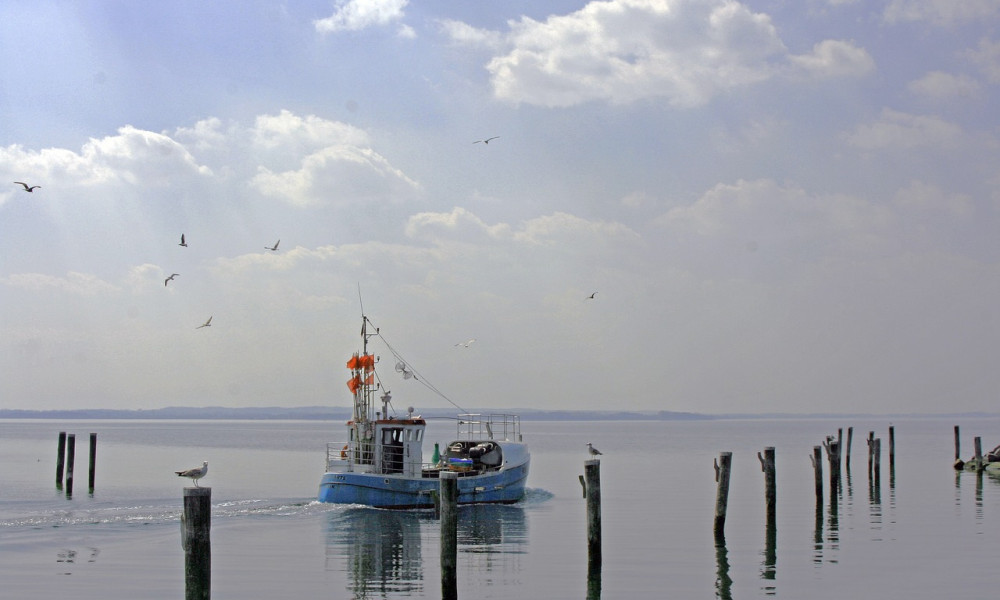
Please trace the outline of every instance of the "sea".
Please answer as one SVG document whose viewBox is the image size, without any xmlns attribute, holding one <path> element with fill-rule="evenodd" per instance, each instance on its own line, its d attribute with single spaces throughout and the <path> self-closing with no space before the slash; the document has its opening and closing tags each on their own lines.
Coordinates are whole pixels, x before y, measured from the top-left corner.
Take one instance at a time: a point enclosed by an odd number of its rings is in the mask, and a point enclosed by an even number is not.
<svg viewBox="0 0 1000 600">
<path fill-rule="evenodd" d="M 960 427 L 961 457 L 970 458 L 978 435 L 985 451 L 1000 443 L 1000 419 L 993 417 L 827 418 L 657 421 L 523 421 L 521 429 L 533 455 L 526 498 L 513 505 L 459 507 L 457 596 L 470 599 L 833 598 L 978 599 L 996 596 L 1000 566 L 1000 478 L 953 469 L 956 425 Z M 343 423 L 329 421 L 0 420 L 0 599 L 178 599 L 185 595 L 185 559 L 181 539 L 182 489 L 192 483 L 173 472 L 209 462 L 209 472 L 199 485 L 211 488 L 211 593 L 213 598 L 441 598 L 440 531 L 432 510 L 395 511 L 315 503 L 327 443 L 344 439 Z M 586 507 L 581 484 L 589 441 L 600 450 L 602 558 L 599 569 L 588 568 Z M 845 447 L 851 433 L 850 462 L 843 456 L 840 487 L 831 492 L 825 452 L 822 496 L 817 500 L 812 448 L 839 434 Z M 732 452 L 727 514 L 721 539 L 714 532 L 717 487 L 714 464 L 722 452 Z M 74 490 L 56 487 L 57 438 L 61 431 L 75 436 Z M 773 530 L 767 529 L 764 476 L 758 455 L 768 447 L 775 448 L 776 510 Z M 443 447 L 455 434 L 454 420 L 430 420 L 423 453 L 429 462 L 435 441 Z M 881 440 L 880 460 L 868 470 L 868 433 Z M 90 433 L 97 433 L 94 490 L 89 484 Z M 894 432 L 894 451 L 890 457 L 889 428 Z"/>
</svg>

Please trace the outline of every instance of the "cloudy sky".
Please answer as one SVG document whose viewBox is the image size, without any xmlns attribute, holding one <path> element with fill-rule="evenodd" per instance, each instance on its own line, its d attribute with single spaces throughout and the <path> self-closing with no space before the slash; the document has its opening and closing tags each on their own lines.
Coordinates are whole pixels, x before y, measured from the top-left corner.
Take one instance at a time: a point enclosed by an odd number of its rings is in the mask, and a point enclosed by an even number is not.
<svg viewBox="0 0 1000 600">
<path fill-rule="evenodd" d="M 1000 382 L 1000 4 L 993 0 L 645 0 L 480 2 L 373 0 L 70 3 L 12 0 L 0 4 L 0 206 L 0 408 L 34 409 L 348 405 L 346 359 L 359 347 L 361 306 L 389 342 L 423 378 L 464 408 L 618 409 L 722 412 L 901 412 L 996 411 Z M 381 341 L 372 344 L 398 407 L 449 408 L 444 400 L 393 370 L 396 360 Z M 29 194 L 13 181 L 42 186 Z"/>
</svg>

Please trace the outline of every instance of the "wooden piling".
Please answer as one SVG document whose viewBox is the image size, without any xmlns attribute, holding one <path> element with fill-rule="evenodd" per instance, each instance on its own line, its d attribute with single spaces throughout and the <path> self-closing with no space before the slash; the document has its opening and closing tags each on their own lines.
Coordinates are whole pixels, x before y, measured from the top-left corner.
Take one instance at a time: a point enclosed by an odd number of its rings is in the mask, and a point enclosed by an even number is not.
<svg viewBox="0 0 1000 600">
<path fill-rule="evenodd" d="M 732 452 L 721 452 L 719 457 L 715 465 L 717 488 L 717 498 L 715 510 L 714 531 L 716 541 L 724 544 L 724 529 L 727 510 Z"/>
<path fill-rule="evenodd" d="M 874 478 L 874 485 L 876 489 L 880 489 L 880 464 L 881 442 L 881 438 L 876 438 L 874 441 L 873 454 L 874 464 L 873 468 Z"/>
<path fill-rule="evenodd" d="M 956 470 L 962 470 L 964 467 L 964 462 L 960 456 L 960 428 L 958 425 L 954 425 L 954 432 L 955 456 L 953 465 Z"/>
<path fill-rule="evenodd" d="M 851 451 L 853 436 L 853 427 L 848 427 L 847 445 L 846 448 L 845 465 L 849 475 L 850 472 L 850 465 Z"/>
<path fill-rule="evenodd" d="M 599 567 L 602 563 L 602 536 L 601 503 L 600 459 L 591 459 L 584 462 L 586 497 L 588 564 L 592 567 Z"/>
<path fill-rule="evenodd" d="M 822 507 L 823 499 L 823 486 L 822 463 L 822 450 L 821 446 L 814 446 L 812 455 L 810 458 L 813 464 L 814 472 L 815 496 L 816 494 L 817 507 Z"/>
<path fill-rule="evenodd" d="M 441 552 L 440 556 L 442 596 L 443 600 L 457 600 L 457 554 L 458 490 L 458 472 L 445 471 L 440 474 L 440 540 Z"/>
<path fill-rule="evenodd" d="M 868 449 L 868 475 L 870 481 L 873 476 L 873 472 L 874 444 L 874 431 L 870 431 L 868 437 L 867 441 Z"/>
<path fill-rule="evenodd" d="M 88 481 L 89 485 L 89 492 L 92 494 L 95 488 L 96 462 L 97 434 L 95 433 L 90 433 L 89 473 Z"/>
<path fill-rule="evenodd" d="M 890 471 L 891 473 L 894 469 L 895 443 L 894 442 L 894 426 L 890 425 L 888 429 L 889 441 L 889 465 Z"/>
<path fill-rule="evenodd" d="M 600 476 L 600 459 L 585 460 L 583 482 L 587 519 L 588 569 L 588 600 L 592 599 L 599 600 L 601 591 L 602 555 L 601 487 Z"/>
<path fill-rule="evenodd" d="M 828 436 L 824 444 L 827 451 L 828 462 L 830 469 L 830 486 L 831 502 L 835 501 L 837 492 L 840 488 L 840 449 L 839 442 L 833 440 L 832 436 Z"/>
<path fill-rule="evenodd" d="M 185 487 L 183 493 L 183 512 L 181 522 L 182 545 L 185 555 L 185 600 L 209 600 L 211 596 L 211 544 L 210 540 L 211 514 L 211 487 Z"/>
<path fill-rule="evenodd" d="M 974 439 L 974 447 L 975 455 L 974 462 L 975 460 L 974 471 L 980 472 L 984 470 L 984 461 L 982 455 L 981 439 L 978 435 Z"/>
<path fill-rule="evenodd" d="M 66 462 L 66 486 L 65 491 L 67 496 L 71 496 L 73 491 L 74 470 L 75 456 L 75 434 L 68 434 L 67 437 Z"/>
<path fill-rule="evenodd" d="M 56 468 L 56 485 L 57 489 L 62 489 L 66 443 L 66 432 L 63 431 L 58 433 Z"/>
<path fill-rule="evenodd" d="M 765 447 L 763 457 L 759 451 L 757 455 L 761 465 L 761 469 L 764 474 L 765 482 L 766 527 L 769 530 L 775 526 L 776 508 L 776 487 L 775 464 L 775 451 L 774 447 Z"/>
</svg>

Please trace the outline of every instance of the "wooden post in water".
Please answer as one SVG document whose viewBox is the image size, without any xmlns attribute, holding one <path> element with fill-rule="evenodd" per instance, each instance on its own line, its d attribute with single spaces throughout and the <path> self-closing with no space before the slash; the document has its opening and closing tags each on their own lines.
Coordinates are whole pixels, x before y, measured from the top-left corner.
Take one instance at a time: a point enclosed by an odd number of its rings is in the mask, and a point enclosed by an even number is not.
<svg viewBox="0 0 1000 600">
<path fill-rule="evenodd" d="M 849 427 L 848 431 L 845 462 L 846 469 L 850 474 L 850 467 L 851 449 L 853 437 L 853 427 Z"/>
<path fill-rule="evenodd" d="M 599 600 L 601 588 L 602 556 L 601 486 L 600 475 L 600 460 L 596 458 L 585 461 L 584 466 L 584 492 L 586 507 L 587 525 L 588 561 L 588 600 L 593 599 Z"/>
<path fill-rule="evenodd" d="M 764 474 L 765 484 L 766 529 L 770 530 L 775 527 L 776 519 L 776 487 L 775 464 L 775 451 L 774 447 L 765 447 L 763 457 L 759 451 L 757 455 L 761 465 L 761 469 Z"/>
<path fill-rule="evenodd" d="M 75 434 L 68 434 L 67 439 L 66 479 L 66 489 L 65 489 L 67 497 L 71 496 L 73 491 L 74 468 L 75 458 Z"/>
<path fill-rule="evenodd" d="M 874 484 L 877 489 L 880 489 L 880 464 L 881 442 L 881 438 L 876 438 L 873 445 L 874 469 Z"/>
<path fill-rule="evenodd" d="M 440 475 L 440 540 L 441 552 L 440 557 L 442 596 L 443 600 L 457 600 L 457 549 L 458 495 L 458 473 L 450 471 L 443 471 Z"/>
<path fill-rule="evenodd" d="M 724 543 L 724 529 L 727 510 L 732 452 L 721 452 L 718 461 L 714 463 L 715 467 L 715 474 L 717 485 L 717 498 L 715 510 L 714 529 L 715 538 L 717 542 Z"/>
<path fill-rule="evenodd" d="M 90 433 L 89 473 L 89 477 L 88 481 L 89 485 L 89 492 L 93 494 L 95 487 L 96 463 L 97 433 Z"/>
<path fill-rule="evenodd" d="M 975 462 L 974 469 L 976 472 L 980 472 L 984 470 L 984 462 L 982 456 L 981 438 L 977 435 L 974 439 Z"/>
<path fill-rule="evenodd" d="M 181 522 L 182 545 L 185 555 L 185 600 L 209 600 L 211 596 L 211 544 L 210 539 L 211 487 L 185 487 L 183 491 L 183 512 Z"/>
<path fill-rule="evenodd" d="M 873 468 L 874 446 L 874 431 L 870 431 L 867 441 L 868 449 L 868 475 L 870 481 L 873 476 Z"/>
<path fill-rule="evenodd" d="M 588 565 L 599 567 L 602 563 L 602 536 L 601 503 L 600 460 L 595 458 L 585 461 L 585 477 L 586 499 L 588 558 Z"/>
<path fill-rule="evenodd" d="M 838 472 L 840 469 L 840 465 L 843 452 L 844 445 L 843 440 L 843 428 L 838 428 L 838 433 L 837 438 L 839 451 L 838 454 Z"/>
<path fill-rule="evenodd" d="M 960 470 L 965 466 L 960 456 L 960 427 L 955 424 L 954 429 L 955 459 L 954 466 L 955 470 Z"/>
<path fill-rule="evenodd" d="M 63 431 L 58 433 L 56 470 L 56 487 L 61 490 L 63 485 L 63 478 L 65 454 L 66 442 L 66 432 Z"/>
<path fill-rule="evenodd" d="M 828 462 L 830 469 L 830 485 L 831 503 L 835 502 L 837 493 L 840 488 L 840 451 L 839 442 L 833 440 L 832 436 L 828 436 L 824 444 L 827 451 Z"/>
<path fill-rule="evenodd" d="M 823 499 L 822 459 L 822 450 L 821 446 L 814 446 L 812 456 L 810 457 L 814 470 L 814 479 L 817 507 L 822 507 Z"/>
</svg>

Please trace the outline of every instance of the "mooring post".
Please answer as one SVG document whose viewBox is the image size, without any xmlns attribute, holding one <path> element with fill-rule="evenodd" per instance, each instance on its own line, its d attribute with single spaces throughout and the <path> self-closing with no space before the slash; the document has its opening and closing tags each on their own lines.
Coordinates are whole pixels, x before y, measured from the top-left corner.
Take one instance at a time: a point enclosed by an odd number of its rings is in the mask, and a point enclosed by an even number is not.
<svg viewBox="0 0 1000 600">
<path fill-rule="evenodd" d="M 90 433 L 89 473 L 89 477 L 88 481 L 89 485 L 89 492 L 93 494 L 95 487 L 96 463 L 97 433 Z"/>
<path fill-rule="evenodd" d="M 584 465 L 585 477 L 587 525 L 588 559 L 588 565 L 599 567 L 602 563 L 602 536 L 601 503 L 600 460 L 595 458 L 585 461 Z"/>
<path fill-rule="evenodd" d="M 821 446 L 814 446 L 813 453 L 810 457 L 814 470 L 815 496 L 816 494 L 817 507 L 822 507 L 823 497 L 822 461 L 822 450 Z"/>
<path fill-rule="evenodd" d="M 955 424 L 954 429 L 955 459 L 953 465 L 956 470 L 962 470 L 964 467 L 964 463 L 960 456 L 960 427 Z"/>
<path fill-rule="evenodd" d="M 65 455 L 66 443 L 66 432 L 63 431 L 58 434 L 56 467 L 56 485 L 57 489 L 62 489 L 63 483 L 63 476 Z"/>
<path fill-rule="evenodd" d="M 838 447 L 840 450 L 838 453 L 838 470 L 840 469 L 840 465 L 842 457 L 844 445 L 843 440 L 843 428 L 838 428 L 838 433 L 837 437 Z"/>
<path fill-rule="evenodd" d="M 978 435 L 974 438 L 975 464 L 975 471 L 979 472 L 984 470 L 984 463 L 982 455 L 981 439 Z"/>
<path fill-rule="evenodd" d="M 874 447 L 874 431 L 870 431 L 868 437 L 867 441 L 868 449 L 868 475 L 870 481 L 873 476 L 873 469 Z"/>
<path fill-rule="evenodd" d="M 717 486 L 717 499 L 715 508 L 714 531 L 716 541 L 724 544 L 724 529 L 727 510 L 732 452 L 721 452 L 717 462 L 714 463 Z"/>
<path fill-rule="evenodd" d="M 889 440 L 889 462 L 890 474 L 894 469 L 894 458 L 895 454 L 894 433 L 894 426 L 890 425 L 888 430 Z"/>
<path fill-rule="evenodd" d="M 776 505 L 776 488 L 775 465 L 775 451 L 774 447 L 766 447 L 762 456 L 758 451 L 757 456 L 761 464 L 761 469 L 764 474 L 765 486 L 766 526 L 768 530 L 775 527 Z"/>
<path fill-rule="evenodd" d="M 182 547 L 185 553 L 185 600 L 209 600 L 211 596 L 211 544 L 210 540 L 211 512 L 211 487 L 185 487 L 183 491 L 183 512 L 181 522 Z"/>
<path fill-rule="evenodd" d="M 68 434 L 67 439 L 66 477 L 66 494 L 68 497 L 72 495 L 73 489 L 75 454 L 75 434 Z"/>
<path fill-rule="evenodd" d="M 874 473 L 874 485 L 877 489 L 880 488 L 880 464 L 881 442 L 881 438 L 876 438 L 873 445 L 874 467 L 873 465 Z"/>
<path fill-rule="evenodd" d="M 824 444 L 827 451 L 828 462 L 830 469 L 830 485 L 831 503 L 835 502 L 837 492 L 840 488 L 840 451 L 839 442 L 835 441 L 832 436 L 828 436 Z"/>
<path fill-rule="evenodd" d="M 584 462 L 584 491 L 587 521 L 588 573 L 588 598 L 600 599 L 602 563 L 602 535 L 601 502 L 600 459 L 594 458 Z"/>
<path fill-rule="evenodd" d="M 853 427 L 849 427 L 848 431 L 845 462 L 846 469 L 850 474 L 850 465 L 851 451 L 853 436 Z"/>
<path fill-rule="evenodd" d="M 445 471 L 440 474 L 440 539 L 441 552 L 440 556 L 441 572 L 442 600 L 457 600 L 457 549 L 458 495 L 458 472 Z"/>
</svg>

